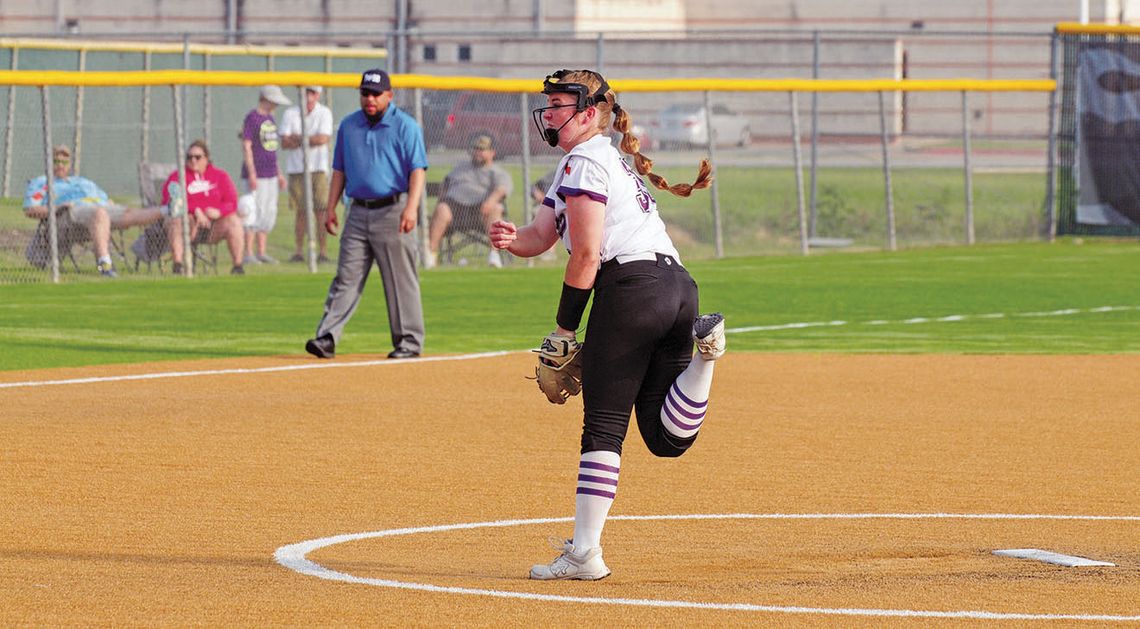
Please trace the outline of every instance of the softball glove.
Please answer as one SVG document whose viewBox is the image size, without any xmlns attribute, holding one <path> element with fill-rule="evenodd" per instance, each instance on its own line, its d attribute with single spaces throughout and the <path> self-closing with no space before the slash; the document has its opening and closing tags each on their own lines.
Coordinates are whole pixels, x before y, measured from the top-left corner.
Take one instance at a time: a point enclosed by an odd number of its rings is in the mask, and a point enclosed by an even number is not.
<svg viewBox="0 0 1140 629">
<path fill-rule="evenodd" d="M 575 339 L 551 333 L 544 339 L 540 348 L 533 351 L 539 354 L 535 373 L 538 386 L 552 404 L 563 404 L 571 396 L 579 394 L 581 390 L 581 363 L 576 359 L 582 347 Z"/>
</svg>

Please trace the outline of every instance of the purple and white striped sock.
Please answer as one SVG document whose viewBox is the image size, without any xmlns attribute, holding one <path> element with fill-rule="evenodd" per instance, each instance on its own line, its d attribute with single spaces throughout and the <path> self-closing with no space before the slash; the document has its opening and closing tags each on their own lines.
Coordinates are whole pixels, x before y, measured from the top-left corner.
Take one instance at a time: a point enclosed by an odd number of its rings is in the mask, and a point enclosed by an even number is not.
<svg viewBox="0 0 1140 629">
<path fill-rule="evenodd" d="M 699 430 L 704 420 L 707 409 L 715 363 L 711 361 L 692 360 L 686 370 L 680 374 L 669 390 L 661 410 L 660 417 L 664 428 L 670 435 L 684 439 L 692 438 Z"/>
<path fill-rule="evenodd" d="M 577 483 L 574 537 L 573 543 L 576 549 L 586 549 L 600 546 L 601 533 L 616 493 L 620 467 L 620 454 L 608 451 L 592 451 L 581 454 Z"/>
</svg>

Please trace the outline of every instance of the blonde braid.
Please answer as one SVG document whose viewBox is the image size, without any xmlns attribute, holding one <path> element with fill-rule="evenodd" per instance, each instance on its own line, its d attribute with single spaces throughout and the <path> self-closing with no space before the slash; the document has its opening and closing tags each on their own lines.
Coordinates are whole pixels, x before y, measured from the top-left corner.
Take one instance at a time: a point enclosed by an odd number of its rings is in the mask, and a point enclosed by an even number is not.
<svg viewBox="0 0 1140 629">
<path fill-rule="evenodd" d="M 614 128 L 623 134 L 620 149 L 634 158 L 634 166 L 639 173 L 648 178 L 651 183 L 659 189 L 668 191 L 676 196 L 689 197 L 694 190 L 708 188 L 712 182 L 712 170 L 708 159 L 703 159 L 700 163 L 697 178 L 692 184 L 685 183 L 672 185 L 663 177 L 652 172 L 654 161 L 640 153 L 640 141 L 634 134 L 630 133 L 632 122 L 629 113 L 615 103 L 614 108 L 616 112 L 613 124 Z"/>
<path fill-rule="evenodd" d="M 654 161 L 640 153 L 640 140 L 630 132 L 632 121 L 628 112 L 617 104 L 615 92 L 611 89 L 605 93 L 604 99 L 594 105 L 598 111 L 597 122 L 598 128 L 604 132 L 611 126 L 611 114 L 613 128 L 623 134 L 620 144 L 621 150 L 633 157 L 636 170 L 656 187 L 681 197 L 689 197 L 694 190 L 710 187 L 713 178 L 711 165 L 707 159 L 702 159 L 696 180 L 691 184 L 686 183 L 670 185 L 665 178 L 652 172 Z M 586 85 L 593 93 L 601 87 L 603 79 L 600 74 L 586 70 L 578 70 L 567 74 L 560 80 Z"/>
</svg>

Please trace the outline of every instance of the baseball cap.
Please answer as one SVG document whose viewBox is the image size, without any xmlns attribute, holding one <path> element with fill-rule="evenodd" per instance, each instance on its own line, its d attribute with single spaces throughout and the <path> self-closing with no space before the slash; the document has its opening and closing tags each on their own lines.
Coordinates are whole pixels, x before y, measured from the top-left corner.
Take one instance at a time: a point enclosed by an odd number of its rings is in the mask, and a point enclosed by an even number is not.
<svg viewBox="0 0 1140 629">
<path fill-rule="evenodd" d="M 260 98 L 278 105 L 286 106 L 291 104 L 291 101 L 286 97 L 281 88 L 275 85 L 264 85 L 260 91 Z"/>
<path fill-rule="evenodd" d="M 387 73 L 381 69 L 373 69 L 363 72 L 359 89 L 367 89 L 379 92 L 384 92 L 391 89 L 390 79 Z"/>
<path fill-rule="evenodd" d="M 320 95 L 322 94 L 323 90 L 322 86 L 316 85 L 304 86 L 305 91 L 310 91 Z"/>
<path fill-rule="evenodd" d="M 493 149 L 493 141 L 491 137 L 484 134 L 485 135 L 480 135 L 475 138 L 472 144 L 472 149 L 485 150 Z"/>
</svg>

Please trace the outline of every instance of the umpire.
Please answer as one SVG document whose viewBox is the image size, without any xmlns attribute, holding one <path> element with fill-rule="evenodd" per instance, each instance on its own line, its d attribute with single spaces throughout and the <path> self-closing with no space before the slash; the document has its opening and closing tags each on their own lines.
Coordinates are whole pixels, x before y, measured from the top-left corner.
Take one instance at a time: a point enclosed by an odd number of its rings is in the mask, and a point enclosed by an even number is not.
<svg viewBox="0 0 1140 629">
<path fill-rule="evenodd" d="M 328 192 L 326 230 L 333 235 L 338 233 L 337 204 L 345 193 L 350 201 L 341 240 L 336 274 L 330 286 L 323 315 L 314 338 L 306 343 L 305 350 L 319 358 L 332 358 L 345 326 L 358 304 L 373 262 L 378 264 L 384 288 L 393 347 L 388 359 L 418 358 L 423 347 L 424 323 L 416 263 L 416 243 L 413 235 L 428 165 L 421 129 L 414 119 L 391 102 L 393 95 L 388 74 L 379 68 L 364 72 L 360 84 L 360 110 L 349 115 L 340 123 L 337 133 Z"/>
</svg>

